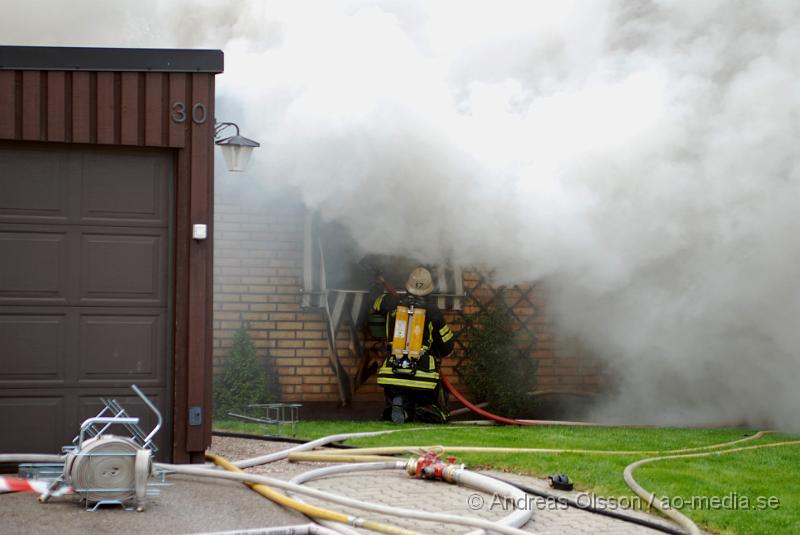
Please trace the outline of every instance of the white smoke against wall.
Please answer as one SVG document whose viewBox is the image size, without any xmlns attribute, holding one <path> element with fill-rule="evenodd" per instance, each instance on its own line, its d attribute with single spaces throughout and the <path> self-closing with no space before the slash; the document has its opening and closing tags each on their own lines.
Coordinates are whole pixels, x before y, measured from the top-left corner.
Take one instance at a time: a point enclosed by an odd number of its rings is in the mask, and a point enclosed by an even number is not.
<svg viewBox="0 0 800 535">
<path fill-rule="evenodd" d="M 597 410 L 597 418 L 644 422 L 762 421 L 800 430 L 800 391 L 794 383 L 800 362 L 800 291 L 797 284 L 800 255 L 800 4 L 794 1 L 508 2 L 279 2 L 89 2 L 4 4 L 0 32 L 7 44 L 48 44 L 219 47 L 226 51 L 226 73 L 218 78 L 218 116 L 239 121 L 245 134 L 262 142 L 251 177 L 297 188 L 308 206 L 346 225 L 365 252 L 415 255 L 433 262 L 449 257 L 461 264 L 493 267 L 502 283 L 546 279 L 560 329 L 575 334 L 620 376 L 619 395 Z"/>
</svg>

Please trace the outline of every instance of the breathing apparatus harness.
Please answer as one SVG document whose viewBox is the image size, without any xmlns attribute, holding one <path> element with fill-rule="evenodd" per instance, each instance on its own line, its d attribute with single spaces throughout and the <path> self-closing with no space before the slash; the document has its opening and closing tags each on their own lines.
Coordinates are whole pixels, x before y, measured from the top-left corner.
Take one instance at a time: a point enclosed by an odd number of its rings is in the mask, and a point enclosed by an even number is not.
<svg viewBox="0 0 800 535">
<path fill-rule="evenodd" d="M 423 335 L 425 328 L 426 311 L 424 300 L 413 296 L 408 296 L 399 303 L 395 311 L 393 336 L 389 352 L 388 363 L 394 373 L 411 376 L 415 375 L 421 358 L 425 356 L 429 348 L 423 346 Z"/>
<path fill-rule="evenodd" d="M 425 300 L 410 293 L 401 299 L 395 311 L 395 320 L 392 341 L 387 350 L 388 354 L 387 363 L 394 374 L 412 376 L 416 374 L 420 359 L 427 355 L 428 347 L 423 346 L 423 337 L 426 317 Z M 372 273 L 390 295 L 400 298 L 400 294 L 382 275 L 378 269 L 363 258 L 358 264 Z"/>
</svg>

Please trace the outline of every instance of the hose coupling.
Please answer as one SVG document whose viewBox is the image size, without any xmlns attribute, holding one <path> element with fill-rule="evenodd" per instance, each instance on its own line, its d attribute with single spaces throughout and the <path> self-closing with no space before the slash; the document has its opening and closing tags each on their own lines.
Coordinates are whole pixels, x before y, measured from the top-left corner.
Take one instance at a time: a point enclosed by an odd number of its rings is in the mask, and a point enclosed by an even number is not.
<svg viewBox="0 0 800 535">
<path fill-rule="evenodd" d="M 409 460 L 406 465 L 406 471 L 412 477 L 431 480 L 439 480 L 455 484 L 457 475 L 460 471 L 464 469 L 464 464 L 456 464 L 456 459 L 453 457 L 449 457 L 443 460 L 435 453 L 429 451 L 418 457 Z"/>
</svg>

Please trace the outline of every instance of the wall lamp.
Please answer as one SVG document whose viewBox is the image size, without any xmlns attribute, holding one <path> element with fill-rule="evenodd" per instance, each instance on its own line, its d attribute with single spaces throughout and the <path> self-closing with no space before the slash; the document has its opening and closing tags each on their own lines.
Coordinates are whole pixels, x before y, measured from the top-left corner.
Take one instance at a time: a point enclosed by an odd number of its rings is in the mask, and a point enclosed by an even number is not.
<svg viewBox="0 0 800 535">
<path fill-rule="evenodd" d="M 241 172 L 245 170 L 251 157 L 254 148 L 260 147 L 260 143 L 244 137 L 240 135 L 239 127 L 235 123 L 229 122 L 215 122 L 214 128 L 214 134 L 215 144 L 220 146 L 226 165 L 229 171 Z M 231 127 L 235 128 L 235 135 L 223 138 L 221 133 Z"/>
</svg>

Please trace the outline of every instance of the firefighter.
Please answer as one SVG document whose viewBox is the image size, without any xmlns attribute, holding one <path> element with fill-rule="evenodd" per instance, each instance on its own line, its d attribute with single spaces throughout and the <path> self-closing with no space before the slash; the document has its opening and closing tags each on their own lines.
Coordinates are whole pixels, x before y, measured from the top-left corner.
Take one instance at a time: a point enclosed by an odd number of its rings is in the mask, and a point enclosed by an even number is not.
<svg viewBox="0 0 800 535">
<path fill-rule="evenodd" d="M 446 323 L 442 313 L 434 303 L 426 298 L 433 290 L 432 274 L 424 267 L 417 267 L 410 274 L 406 283 L 407 296 L 387 293 L 378 296 L 373 303 L 373 312 L 386 317 L 387 356 L 378 372 L 378 384 L 383 386 L 386 403 L 383 419 L 398 423 L 415 420 L 433 423 L 445 423 L 449 415 L 446 396 L 440 381 L 439 371 L 441 359 L 453 350 L 453 334 Z"/>
</svg>

